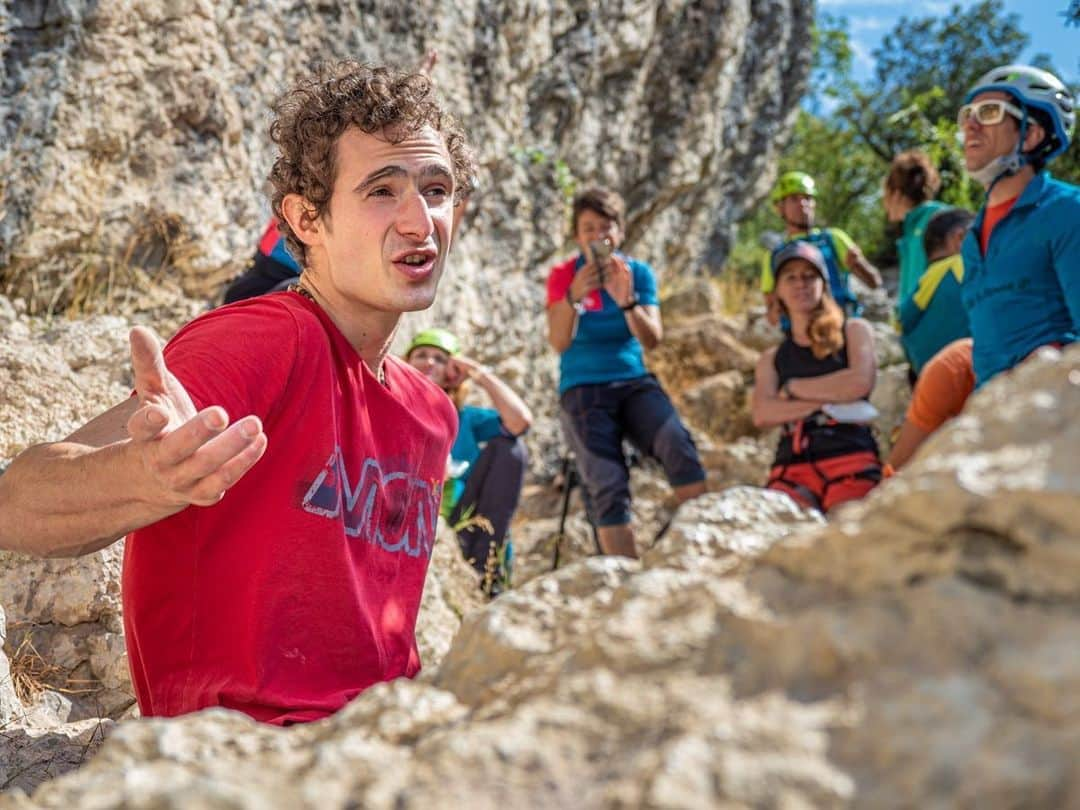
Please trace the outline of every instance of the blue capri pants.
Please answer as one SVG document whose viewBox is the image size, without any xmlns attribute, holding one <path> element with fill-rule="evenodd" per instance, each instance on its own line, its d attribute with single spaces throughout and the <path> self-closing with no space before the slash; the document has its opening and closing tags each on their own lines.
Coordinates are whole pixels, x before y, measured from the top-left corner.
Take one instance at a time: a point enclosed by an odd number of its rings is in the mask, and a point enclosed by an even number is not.
<svg viewBox="0 0 1080 810">
<path fill-rule="evenodd" d="M 644 453 L 659 460 L 672 487 L 705 481 L 706 475 L 691 437 L 656 378 L 650 374 L 635 379 L 576 386 L 565 391 L 561 398 L 561 420 L 565 436 L 577 458 L 577 467 L 583 483 L 590 520 L 599 527 L 629 524 L 631 519 L 629 473 L 622 447 L 623 438 L 628 439 Z"/>
</svg>

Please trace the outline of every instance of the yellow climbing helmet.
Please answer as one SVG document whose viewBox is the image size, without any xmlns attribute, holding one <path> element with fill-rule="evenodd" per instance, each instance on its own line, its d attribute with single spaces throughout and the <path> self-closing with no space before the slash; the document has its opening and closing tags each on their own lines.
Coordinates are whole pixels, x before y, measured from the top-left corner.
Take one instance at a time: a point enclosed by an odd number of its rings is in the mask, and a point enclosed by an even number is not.
<svg viewBox="0 0 1080 810">
<path fill-rule="evenodd" d="M 814 179 L 806 173 L 798 171 L 789 171 L 780 177 L 771 193 L 770 198 L 773 203 L 777 203 L 789 196 L 795 194 L 802 194 L 812 197 L 816 197 L 816 185 Z"/>
<path fill-rule="evenodd" d="M 449 331 L 439 328 L 429 328 L 419 332 L 414 336 L 405 353 L 406 359 L 417 347 L 426 346 L 438 348 L 452 356 L 460 353 L 460 343 L 457 337 Z"/>
</svg>

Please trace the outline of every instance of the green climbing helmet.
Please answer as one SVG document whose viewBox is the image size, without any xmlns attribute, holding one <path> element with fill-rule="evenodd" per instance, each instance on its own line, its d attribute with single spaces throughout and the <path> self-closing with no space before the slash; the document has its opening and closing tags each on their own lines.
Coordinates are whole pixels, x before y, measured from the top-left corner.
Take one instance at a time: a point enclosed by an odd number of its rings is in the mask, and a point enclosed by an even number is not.
<svg viewBox="0 0 1080 810">
<path fill-rule="evenodd" d="M 438 348 L 452 356 L 460 353 L 460 343 L 457 337 L 449 331 L 439 328 L 430 328 L 418 332 L 411 341 L 405 354 L 406 358 L 417 348 L 427 346 Z"/>
<path fill-rule="evenodd" d="M 770 196 L 771 202 L 776 203 L 793 194 L 802 194 L 812 197 L 816 197 L 816 185 L 814 179 L 806 173 L 798 171 L 791 171 L 784 174 L 780 177 Z"/>
</svg>

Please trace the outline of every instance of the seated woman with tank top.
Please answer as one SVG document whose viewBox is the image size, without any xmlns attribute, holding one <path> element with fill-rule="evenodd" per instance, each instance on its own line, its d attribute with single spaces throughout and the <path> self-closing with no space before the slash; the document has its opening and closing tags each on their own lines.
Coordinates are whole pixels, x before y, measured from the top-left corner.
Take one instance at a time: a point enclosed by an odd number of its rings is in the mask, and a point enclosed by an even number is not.
<svg viewBox="0 0 1080 810">
<path fill-rule="evenodd" d="M 846 319 L 828 291 L 828 269 L 819 250 L 807 242 L 792 242 L 772 256 L 775 290 L 785 315 L 791 320 L 791 332 L 778 347 L 764 352 L 757 365 L 752 406 L 753 421 L 757 427 L 784 426 L 767 487 L 785 492 L 801 504 L 827 512 L 839 503 L 862 497 L 881 480 L 881 465 L 877 445 L 868 423 L 877 415 L 867 400 L 875 383 L 876 365 L 872 330 L 867 322 L 858 318 Z"/>
</svg>

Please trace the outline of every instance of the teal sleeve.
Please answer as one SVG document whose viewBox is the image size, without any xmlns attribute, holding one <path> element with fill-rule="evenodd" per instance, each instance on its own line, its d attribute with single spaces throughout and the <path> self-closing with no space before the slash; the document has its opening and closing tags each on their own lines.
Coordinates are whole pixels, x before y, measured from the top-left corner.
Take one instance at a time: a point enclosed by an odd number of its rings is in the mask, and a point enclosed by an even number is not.
<svg viewBox="0 0 1080 810">
<path fill-rule="evenodd" d="M 640 303 L 644 305 L 659 305 L 655 276 L 651 268 L 647 263 L 636 260 L 630 260 L 630 265 L 633 272 L 634 284 L 634 290 Z"/>
<path fill-rule="evenodd" d="M 473 408 L 470 417 L 470 426 L 475 440 L 478 444 L 487 441 L 503 432 L 503 427 L 498 412 L 493 409 L 479 408 Z"/>
<path fill-rule="evenodd" d="M 897 313 L 902 335 L 910 334 L 916 327 L 924 314 L 924 310 L 919 307 L 914 295 L 909 295 L 900 305 Z"/>
</svg>

